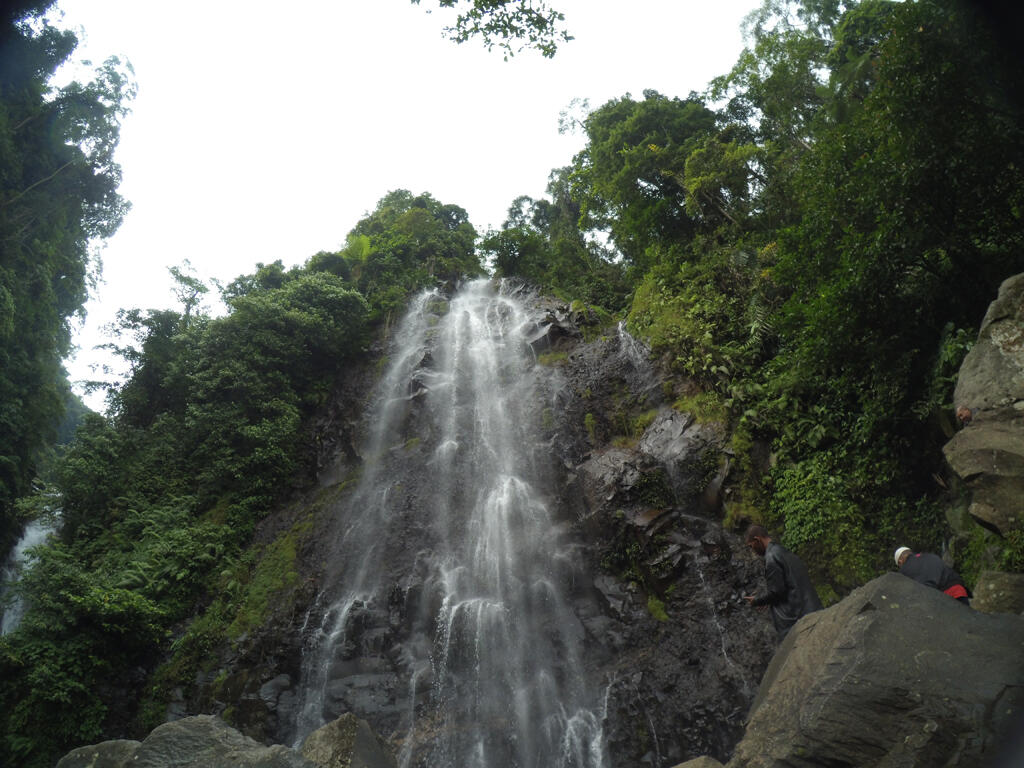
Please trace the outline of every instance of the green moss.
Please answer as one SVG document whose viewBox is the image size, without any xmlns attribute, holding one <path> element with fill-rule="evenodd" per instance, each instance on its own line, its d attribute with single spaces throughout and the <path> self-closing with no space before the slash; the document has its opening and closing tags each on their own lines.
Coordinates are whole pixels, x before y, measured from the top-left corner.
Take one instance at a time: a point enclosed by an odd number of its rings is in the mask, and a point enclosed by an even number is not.
<svg viewBox="0 0 1024 768">
<path fill-rule="evenodd" d="M 591 443 L 596 443 L 596 419 L 592 413 L 589 412 L 584 415 L 584 425 L 588 434 Z"/>
<path fill-rule="evenodd" d="M 841 597 L 830 584 L 819 584 L 814 586 L 819 598 L 825 607 L 833 605 L 839 601 Z"/>
<path fill-rule="evenodd" d="M 648 596 L 647 605 L 648 610 L 652 617 L 657 620 L 663 622 L 668 620 L 668 615 L 666 612 L 664 602 L 659 599 L 653 594 Z"/>
<path fill-rule="evenodd" d="M 538 364 L 546 366 L 554 366 L 563 365 L 568 359 L 568 353 L 563 351 L 561 352 L 550 351 L 539 354 L 537 358 Z"/>
<path fill-rule="evenodd" d="M 544 408 L 541 413 L 541 421 L 542 427 L 546 430 L 551 430 L 554 426 L 553 410 L 550 408 Z"/>
<path fill-rule="evenodd" d="M 975 525 L 966 541 L 966 545 L 954 552 L 957 570 L 968 585 L 974 585 L 981 573 L 986 570 L 1013 572 L 1024 572 L 1024 531 L 1012 531 L 1002 537 L 979 525 Z"/>
<path fill-rule="evenodd" d="M 727 423 L 729 419 L 729 411 L 721 397 L 714 392 L 705 392 L 694 395 L 681 397 L 673 403 L 672 407 L 677 411 L 692 414 L 697 421 L 703 423 L 712 422 Z"/>
<path fill-rule="evenodd" d="M 312 516 L 308 516 L 263 549 L 251 574 L 245 596 L 236 616 L 228 628 L 228 636 L 235 639 L 265 622 L 269 614 L 271 599 L 297 583 L 296 556 L 302 537 L 312 529 Z"/>
<path fill-rule="evenodd" d="M 655 419 L 658 413 L 657 409 L 651 409 L 642 413 L 634 419 L 633 426 L 633 431 L 636 436 L 642 435 Z"/>
<path fill-rule="evenodd" d="M 664 470 L 659 469 L 648 472 L 642 473 L 636 485 L 640 497 L 643 502 L 651 507 L 658 508 L 670 507 L 674 501 L 674 494 Z"/>
<path fill-rule="evenodd" d="M 450 310 L 450 306 L 449 302 L 442 299 L 433 299 L 428 302 L 426 306 L 427 311 L 442 316 L 447 314 Z"/>
<path fill-rule="evenodd" d="M 230 608 L 221 600 L 215 600 L 204 613 L 193 621 L 183 635 L 172 643 L 170 658 L 155 669 L 140 703 L 138 718 L 140 731 L 147 732 L 166 721 L 167 705 L 171 698 L 171 692 L 177 687 L 188 688 L 201 673 L 208 672 L 217 661 L 217 649 L 223 644 L 230 614 Z"/>
</svg>

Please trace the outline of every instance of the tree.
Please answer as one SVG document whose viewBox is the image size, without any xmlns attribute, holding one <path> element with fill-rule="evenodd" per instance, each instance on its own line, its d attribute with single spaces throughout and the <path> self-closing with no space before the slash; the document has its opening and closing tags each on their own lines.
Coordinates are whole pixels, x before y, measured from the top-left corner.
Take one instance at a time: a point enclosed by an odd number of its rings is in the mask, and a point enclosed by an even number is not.
<svg viewBox="0 0 1024 768">
<path fill-rule="evenodd" d="M 437 0 L 440 8 L 457 8 L 461 10 L 453 26 L 446 27 L 445 31 L 454 42 L 462 43 L 479 36 L 489 51 L 496 46 L 504 51 L 506 59 L 526 48 L 536 49 L 544 56 L 549 58 L 554 56 L 560 43 L 573 39 L 562 26 L 564 15 L 551 7 L 543 0 Z M 415 4 L 419 4 L 421 0 L 410 0 Z"/>
<path fill-rule="evenodd" d="M 552 171 L 548 186 L 549 199 L 535 200 L 527 196 L 516 198 L 510 207 L 502 230 L 489 232 L 480 244 L 480 250 L 490 258 L 497 275 L 507 277 L 521 277 L 541 287 L 614 311 L 624 308 L 630 290 L 624 267 L 611 250 L 580 230 L 580 204 L 573 198 L 569 167 Z"/>
<path fill-rule="evenodd" d="M 670 99 L 654 91 L 645 91 L 643 101 L 635 101 L 629 95 L 610 101 L 590 114 L 583 123 L 589 143 L 574 159 L 571 178 L 573 198 L 580 202 L 583 229 L 597 228 L 608 231 L 619 250 L 641 273 L 653 264 L 652 247 L 659 243 L 685 243 L 692 239 L 698 228 L 686 209 L 687 192 L 684 180 L 687 158 L 716 127 L 716 117 L 698 98 Z"/>
<path fill-rule="evenodd" d="M 474 249 L 476 234 L 465 210 L 455 205 L 443 204 L 427 193 L 415 196 L 407 190 L 394 190 L 381 199 L 372 213 L 357 223 L 350 233 L 344 254 L 353 285 L 364 295 L 370 304 L 374 319 L 385 319 L 402 307 L 412 291 L 434 284 L 454 281 L 462 277 L 482 274 L 482 268 Z M 324 264 L 323 257 L 318 257 L 318 264 Z"/>
<path fill-rule="evenodd" d="M 110 236 L 120 224 L 128 205 L 117 193 L 121 173 L 113 158 L 122 118 L 135 91 L 130 68 L 111 58 L 97 70 L 94 82 L 53 89 L 47 82 L 72 52 L 77 42 L 73 34 L 56 30 L 41 19 L 50 2 L 21 2 L 6 11 L 0 31 L 0 551 L 5 550 L 15 532 L 11 503 L 28 488 L 43 449 L 54 440 L 63 410 L 61 361 L 70 350 L 70 319 L 82 311 L 93 269 L 89 255 L 89 242 Z"/>
</svg>

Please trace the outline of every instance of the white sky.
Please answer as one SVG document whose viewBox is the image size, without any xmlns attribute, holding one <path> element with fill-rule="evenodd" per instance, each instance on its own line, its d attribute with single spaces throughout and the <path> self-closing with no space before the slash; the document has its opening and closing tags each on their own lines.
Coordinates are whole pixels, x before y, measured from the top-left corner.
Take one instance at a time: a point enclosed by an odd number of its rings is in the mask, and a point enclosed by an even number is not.
<svg viewBox="0 0 1024 768">
<path fill-rule="evenodd" d="M 479 232 L 502 225 L 510 201 L 521 194 L 543 197 L 550 169 L 567 165 L 584 140 L 558 133 L 559 114 L 574 98 L 589 99 L 592 109 L 628 92 L 638 99 L 647 87 L 680 98 L 730 69 L 742 48 L 741 21 L 759 0 L 553 0 L 575 38 L 549 60 L 527 50 L 504 62 L 499 51 L 486 52 L 479 40 L 456 46 L 441 34 L 450 14 L 431 9 L 434 0 L 305 0 L 266 5 L 250 0 L 179 0 L 173 3 L 138 0 L 59 0 L 63 26 L 77 30 L 81 42 L 74 59 L 128 58 L 135 70 L 139 93 L 123 125 L 118 156 L 123 172 L 122 193 L 134 206 L 120 229 L 102 251 L 103 281 L 87 304 L 87 319 L 77 332 L 78 353 L 67 365 L 72 381 L 97 377 L 90 368 L 110 358 L 92 347 L 107 340 L 102 330 L 120 308 L 173 308 L 169 267 L 190 261 L 198 277 L 228 282 L 264 261 L 299 265 L 318 250 L 338 250 L 350 229 L 390 190 L 403 188 L 464 207 Z M 102 394 L 86 399 L 91 407 L 102 410 Z"/>
</svg>

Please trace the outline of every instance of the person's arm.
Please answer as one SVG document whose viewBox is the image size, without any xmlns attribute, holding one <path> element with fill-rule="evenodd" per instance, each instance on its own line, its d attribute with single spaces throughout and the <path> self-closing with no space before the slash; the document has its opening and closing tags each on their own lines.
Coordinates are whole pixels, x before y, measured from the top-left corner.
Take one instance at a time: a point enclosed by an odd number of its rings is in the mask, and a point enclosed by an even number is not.
<svg viewBox="0 0 1024 768">
<path fill-rule="evenodd" d="M 752 606 L 773 605 L 786 601 L 786 585 L 785 574 L 781 563 L 774 558 L 766 557 L 765 566 L 765 575 L 767 587 L 766 593 L 755 597 L 751 602 Z"/>
</svg>

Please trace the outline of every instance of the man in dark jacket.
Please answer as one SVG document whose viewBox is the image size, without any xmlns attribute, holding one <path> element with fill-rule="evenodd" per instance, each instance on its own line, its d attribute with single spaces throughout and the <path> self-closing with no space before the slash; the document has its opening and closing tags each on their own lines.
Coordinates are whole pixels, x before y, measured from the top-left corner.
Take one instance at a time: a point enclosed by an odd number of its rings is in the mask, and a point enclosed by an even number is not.
<svg viewBox="0 0 1024 768">
<path fill-rule="evenodd" d="M 753 606 L 770 606 L 774 626 L 781 640 L 801 617 L 811 612 L 822 609 L 822 604 L 810 580 L 806 567 L 796 555 L 773 541 L 765 528 L 753 524 L 748 528 L 745 538 L 747 546 L 764 559 L 767 593 L 758 596 L 748 595 L 743 597 Z"/>
<path fill-rule="evenodd" d="M 893 554 L 900 573 L 926 586 L 937 589 L 962 602 L 969 606 L 969 594 L 957 572 L 945 564 L 939 556 L 931 553 L 923 552 L 915 553 L 907 547 L 901 546 Z"/>
</svg>

